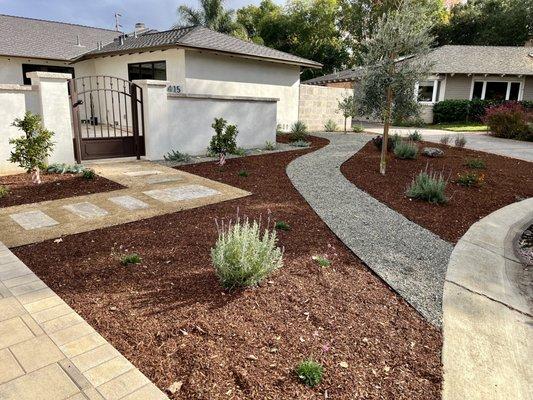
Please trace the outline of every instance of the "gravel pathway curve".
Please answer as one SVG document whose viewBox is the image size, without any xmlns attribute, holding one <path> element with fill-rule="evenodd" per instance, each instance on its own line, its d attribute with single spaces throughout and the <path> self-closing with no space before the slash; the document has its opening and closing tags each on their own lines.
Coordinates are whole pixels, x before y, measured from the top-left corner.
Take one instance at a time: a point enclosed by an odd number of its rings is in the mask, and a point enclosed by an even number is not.
<svg viewBox="0 0 533 400">
<path fill-rule="evenodd" d="M 327 225 L 353 252 L 429 321 L 437 327 L 442 327 L 442 295 L 447 265 L 453 246 L 380 202 L 348 181 L 340 171 L 340 165 L 363 147 L 370 137 L 366 135 L 315 134 L 330 140 L 330 145 L 298 158 L 287 167 L 287 173 L 293 184 Z"/>
</svg>

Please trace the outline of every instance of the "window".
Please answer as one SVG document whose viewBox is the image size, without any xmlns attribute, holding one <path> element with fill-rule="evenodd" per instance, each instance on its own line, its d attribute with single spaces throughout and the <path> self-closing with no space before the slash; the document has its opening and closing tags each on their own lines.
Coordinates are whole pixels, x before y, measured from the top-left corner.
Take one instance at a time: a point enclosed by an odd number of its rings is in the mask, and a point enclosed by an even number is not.
<svg viewBox="0 0 533 400">
<path fill-rule="evenodd" d="M 520 100 L 521 95 L 520 91 L 521 87 L 521 82 L 515 81 L 474 81 L 472 89 L 472 94 L 471 99 L 494 100 Z"/>
<path fill-rule="evenodd" d="M 166 80 L 166 61 L 159 61 L 157 62 L 148 62 L 142 63 L 128 64 L 128 78 L 130 81 L 140 79 Z"/>
<path fill-rule="evenodd" d="M 436 80 L 431 80 L 427 81 L 422 81 L 417 84 L 417 100 L 420 102 L 429 102 L 434 103 L 438 101 L 439 92 L 440 86 L 440 81 Z"/>
<path fill-rule="evenodd" d="M 26 73 L 36 71 L 50 72 L 59 73 L 70 73 L 74 78 L 74 68 L 70 67 L 56 66 L 47 65 L 27 64 L 22 64 L 23 80 L 24 85 L 31 85 L 31 79 L 26 77 Z"/>
</svg>

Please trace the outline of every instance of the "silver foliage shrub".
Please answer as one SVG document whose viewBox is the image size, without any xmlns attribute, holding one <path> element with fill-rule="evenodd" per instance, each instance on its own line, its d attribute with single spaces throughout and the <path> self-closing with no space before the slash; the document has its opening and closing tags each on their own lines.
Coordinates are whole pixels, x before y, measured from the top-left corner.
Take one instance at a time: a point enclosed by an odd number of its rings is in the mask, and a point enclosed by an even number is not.
<svg viewBox="0 0 533 400">
<path fill-rule="evenodd" d="M 276 246 L 277 240 L 276 232 L 262 227 L 260 221 L 250 221 L 246 218 L 242 220 L 238 219 L 235 223 L 230 223 L 226 225 L 217 223 L 218 239 L 211 251 L 212 262 L 218 277 L 223 287 L 229 289 L 252 286 L 256 285 L 271 273 L 282 266 L 283 250 Z"/>
</svg>

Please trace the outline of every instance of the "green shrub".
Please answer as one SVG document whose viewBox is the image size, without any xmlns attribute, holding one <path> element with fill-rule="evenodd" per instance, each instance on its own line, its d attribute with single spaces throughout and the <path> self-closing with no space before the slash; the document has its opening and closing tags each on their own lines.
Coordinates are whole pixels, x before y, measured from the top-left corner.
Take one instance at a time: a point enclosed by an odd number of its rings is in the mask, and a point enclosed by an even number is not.
<svg viewBox="0 0 533 400">
<path fill-rule="evenodd" d="M 249 173 L 245 170 L 241 170 L 238 172 L 238 176 L 243 177 L 248 177 L 249 175 Z"/>
<path fill-rule="evenodd" d="M 440 141 L 441 144 L 448 145 L 448 144 L 450 140 L 450 136 L 449 135 L 445 135 L 441 137 L 439 141 Z"/>
<path fill-rule="evenodd" d="M 426 170 L 422 171 L 414 177 L 406 193 L 408 197 L 425 201 L 436 204 L 448 202 L 445 194 L 445 190 L 448 182 L 443 177 L 442 173 L 428 172 L 427 167 Z"/>
<path fill-rule="evenodd" d="M 131 253 L 133 254 L 127 254 L 122 256 L 120 260 L 121 264 L 126 266 L 127 265 L 132 265 L 141 263 L 142 261 L 141 257 L 137 254 L 135 253 Z"/>
<path fill-rule="evenodd" d="M 245 156 L 247 153 L 245 149 L 241 147 L 237 147 L 233 152 L 230 153 L 239 156 Z"/>
<path fill-rule="evenodd" d="M 237 151 L 236 137 L 238 132 L 236 125 L 227 125 L 227 121 L 222 118 L 215 118 L 215 121 L 212 125 L 212 127 L 215 131 L 215 135 L 211 139 L 210 144 L 208 148 L 208 153 L 219 155 L 228 153 L 233 154 Z"/>
<path fill-rule="evenodd" d="M 353 131 L 357 133 L 362 133 L 364 130 L 364 126 L 363 128 L 362 124 L 357 124 L 352 126 Z"/>
<path fill-rule="evenodd" d="M 85 169 L 82 173 L 82 178 L 85 180 L 93 180 L 96 178 L 96 174 L 94 170 L 90 169 Z"/>
<path fill-rule="evenodd" d="M 38 184 L 41 184 L 40 171 L 46 168 L 45 161 L 50 155 L 54 146 L 52 140 L 53 132 L 49 131 L 42 126 L 41 117 L 28 111 L 25 115 L 23 119 L 15 119 L 12 125 L 20 129 L 24 132 L 23 136 L 9 139 L 9 144 L 14 147 L 10 154 L 9 161 L 16 163 L 27 171 L 33 173 L 33 181 Z"/>
<path fill-rule="evenodd" d="M 301 121 L 297 121 L 292 125 L 291 130 L 289 136 L 290 140 L 294 142 L 299 141 L 305 141 L 306 138 L 307 140 L 308 132 L 307 127 L 305 123 Z"/>
<path fill-rule="evenodd" d="M 404 159 L 416 159 L 418 155 L 418 146 L 415 142 L 409 141 L 400 140 L 394 147 L 394 153 L 397 158 Z"/>
<path fill-rule="evenodd" d="M 533 141 L 533 131 L 528 124 L 530 117 L 524 107 L 516 102 L 509 102 L 501 105 L 490 107 L 486 110 L 486 114 L 483 118 L 483 122 L 489 127 L 491 134 L 497 137 L 512 139 Z"/>
<path fill-rule="evenodd" d="M 299 140 L 297 141 L 291 142 L 290 145 L 296 147 L 310 147 L 311 143 L 303 140 Z"/>
<path fill-rule="evenodd" d="M 223 287 L 229 289 L 252 286 L 256 285 L 271 273 L 282 266 L 283 251 L 276 246 L 277 239 L 276 232 L 261 228 L 260 222 L 245 220 L 232 224 L 217 226 L 219 234 L 217 242 L 211 251 L 211 257 L 217 275 Z"/>
<path fill-rule="evenodd" d="M 54 163 L 49 165 L 46 169 L 47 174 L 48 173 L 61 174 L 68 173 L 75 174 L 79 174 L 83 173 L 86 169 L 86 167 L 81 164 L 72 164 L 58 163 Z"/>
<path fill-rule="evenodd" d="M 416 130 L 414 131 L 409 133 L 408 138 L 409 140 L 414 141 L 420 141 L 422 140 L 422 136 L 418 130 Z"/>
<path fill-rule="evenodd" d="M 484 174 L 476 174 L 478 173 L 468 171 L 468 172 L 459 173 L 455 183 L 457 183 L 462 186 L 471 187 L 478 187 L 483 185 L 484 181 Z"/>
<path fill-rule="evenodd" d="M 0 185 L 0 199 L 6 197 L 8 194 L 9 196 L 10 191 L 9 187 L 4 185 Z"/>
<path fill-rule="evenodd" d="M 466 160 L 465 165 L 473 169 L 484 169 L 486 168 L 486 164 L 484 160 L 480 158 L 471 158 Z"/>
<path fill-rule="evenodd" d="M 486 100 L 474 99 L 472 100 L 446 100 L 436 103 L 433 107 L 433 117 L 434 123 L 453 123 L 476 122 L 480 122 L 484 116 L 488 107 L 506 103 L 506 101 L 496 100 Z M 521 101 L 516 103 L 521 104 L 524 108 L 529 109 L 533 108 L 533 102 L 529 101 Z"/>
<path fill-rule="evenodd" d="M 324 267 L 328 267 L 331 265 L 331 261 L 325 257 L 321 256 L 313 256 L 312 259 L 321 267 L 326 268 Z"/>
<path fill-rule="evenodd" d="M 275 229 L 287 231 L 290 230 L 290 226 L 287 222 L 283 221 L 276 221 L 275 224 Z"/>
<path fill-rule="evenodd" d="M 325 131 L 328 132 L 333 132 L 337 131 L 338 127 L 336 123 L 331 119 L 329 119 L 324 126 Z"/>
<path fill-rule="evenodd" d="M 265 146 L 265 150 L 270 151 L 272 151 L 276 149 L 276 144 L 272 142 L 268 141 L 266 141 Z"/>
<path fill-rule="evenodd" d="M 461 134 L 456 136 L 454 142 L 455 146 L 460 148 L 464 148 L 467 142 L 467 141 L 464 135 Z"/>
<path fill-rule="evenodd" d="M 322 365 L 310 359 L 300 362 L 296 368 L 296 373 L 299 379 L 306 385 L 310 387 L 313 387 L 317 385 L 322 381 L 323 377 L 324 369 Z"/>
<path fill-rule="evenodd" d="M 171 150 L 165 155 L 164 156 L 164 160 L 168 161 L 181 162 L 188 162 L 191 160 L 191 156 L 187 153 L 183 153 L 177 150 Z"/>
<path fill-rule="evenodd" d="M 277 124 L 276 129 L 276 135 L 282 135 L 284 133 L 282 129 L 282 125 L 281 124 Z"/>
</svg>

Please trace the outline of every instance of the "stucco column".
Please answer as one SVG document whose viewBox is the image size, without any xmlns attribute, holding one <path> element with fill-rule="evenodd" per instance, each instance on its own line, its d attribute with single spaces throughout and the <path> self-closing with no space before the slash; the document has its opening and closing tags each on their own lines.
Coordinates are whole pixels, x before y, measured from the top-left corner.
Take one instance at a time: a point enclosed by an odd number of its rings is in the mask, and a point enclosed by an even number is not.
<svg viewBox="0 0 533 400">
<path fill-rule="evenodd" d="M 168 108 L 167 89 L 168 81 L 152 80 L 135 80 L 134 83 L 140 86 L 143 92 L 144 124 L 145 128 L 144 137 L 146 159 L 153 160 L 163 159 L 163 156 L 170 151 L 171 140 L 170 136 L 168 118 Z"/>
<path fill-rule="evenodd" d="M 73 131 L 71 111 L 71 106 L 68 92 L 67 81 L 72 77 L 71 74 L 61 73 L 55 73 L 35 71 L 27 73 L 27 77 L 31 78 L 32 86 L 38 87 L 37 94 L 37 111 L 42 117 L 43 126 L 54 133 L 53 140 L 55 144 L 52 154 L 49 158 L 50 163 L 75 163 L 73 140 Z"/>
</svg>

